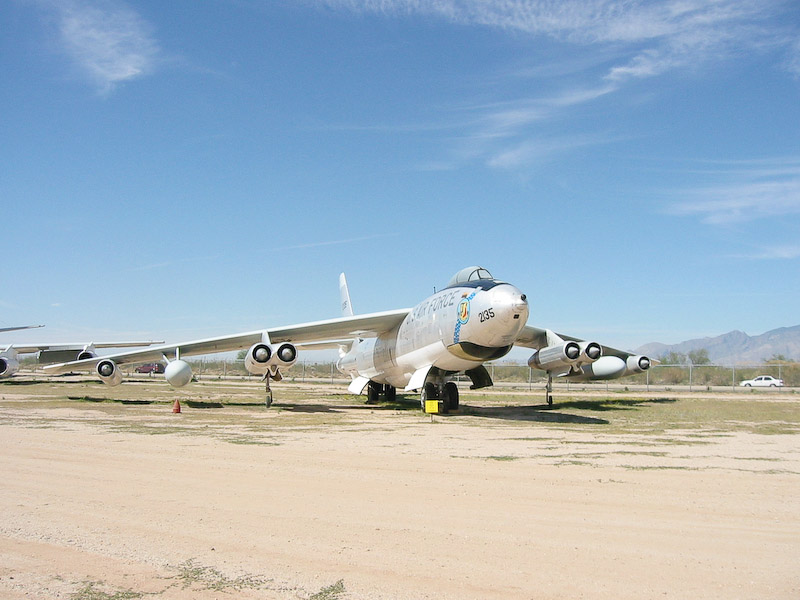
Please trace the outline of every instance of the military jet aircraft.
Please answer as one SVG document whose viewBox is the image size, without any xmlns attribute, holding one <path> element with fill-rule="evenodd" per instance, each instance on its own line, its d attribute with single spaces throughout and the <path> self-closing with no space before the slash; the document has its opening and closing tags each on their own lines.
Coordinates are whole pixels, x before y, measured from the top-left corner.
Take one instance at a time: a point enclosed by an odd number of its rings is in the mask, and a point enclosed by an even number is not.
<svg viewBox="0 0 800 600">
<path fill-rule="evenodd" d="M 382 395 L 391 401 L 398 390 L 419 391 L 423 410 L 427 399 L 441 401 L 444 412 L 458 408 L 459 398 L 454 378 L 463 373 L 472 380 L 472 389 L 492 386 L 491 375 L 483 363 L 504 357 L 515 345 L 533 349 L 527 364 L 548 374 L 546 401 L 552 405 L 552 377 L 587 380 L 610 379 L 645 371 L 652 365 L 649 358 L 526 324 L 529 314 L 528 297 L 514 285 L 495 279 L 487 269 L 476 266 L 463 269 L 454 275 L 446 286 L 412 308 L 360 315 L 354 314 L 344 273 L 339 276 L 342 316 L 329 320 L 263 329 L 249 332 L 82 359 L 45 367 L 45 372 L 57 373 L 85 369 L 93 369 L 104 383 L 117 386 L 122 380 L 119 364 L 166 360 L 165 378 L 174 387 L 182 387 L 192 380 L 191 366 L 181 357 L 246 349 L 245 366 L 250 373 L 262 375 L 267 387 L 267 406 L 273 401 L 270 380 L 280 381 L 281 371 L 297 362 L 298 349 L 339 348 L 338 369 L 351 378 L 349 392 L 360 395 L 366 388 L 369 401 L 375 401 Z"/>
</svg>

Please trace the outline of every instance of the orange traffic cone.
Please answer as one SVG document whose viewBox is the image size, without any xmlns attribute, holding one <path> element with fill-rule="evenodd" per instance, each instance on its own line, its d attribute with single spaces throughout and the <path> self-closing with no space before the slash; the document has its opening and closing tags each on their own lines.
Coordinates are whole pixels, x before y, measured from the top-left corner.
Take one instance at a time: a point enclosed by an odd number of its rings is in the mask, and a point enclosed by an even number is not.
<svg viewBox="0 0 800 600">
<path fill-rule="evenodd" d="M 176 399 L 173 405 L 172 412 L 175 413 L 181 413 L 181 407 L 180 403 L 178 399 Z"/>
</svg>

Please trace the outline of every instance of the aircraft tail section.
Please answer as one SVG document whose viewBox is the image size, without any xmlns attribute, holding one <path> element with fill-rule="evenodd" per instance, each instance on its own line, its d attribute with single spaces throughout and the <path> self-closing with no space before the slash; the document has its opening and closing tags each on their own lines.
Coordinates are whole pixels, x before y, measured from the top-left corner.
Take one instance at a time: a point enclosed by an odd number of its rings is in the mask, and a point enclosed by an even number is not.
<svg viewBox="0 0 800 600">
<path fill-rule="evenodd" d="M 341 272 L 339 278 L 339 285 L 341 304 L 341 313 L 343 317 L 354 316 L 348 285 L 346 279 L 345 273 Z M 355 346 L 358 340 L 354 340 L 350 343 L 340 345 L 339 350 L 339 354 L 340 358 L 344 358 Z"/>
<path fill-rule="evenodd" d="M 348 287 L 345 274 L 341 273 L 339 277 L 339 283 L 341 302 L 341 312 L 343 317 L 353 316 L 353 311 Z"/>
</svg>

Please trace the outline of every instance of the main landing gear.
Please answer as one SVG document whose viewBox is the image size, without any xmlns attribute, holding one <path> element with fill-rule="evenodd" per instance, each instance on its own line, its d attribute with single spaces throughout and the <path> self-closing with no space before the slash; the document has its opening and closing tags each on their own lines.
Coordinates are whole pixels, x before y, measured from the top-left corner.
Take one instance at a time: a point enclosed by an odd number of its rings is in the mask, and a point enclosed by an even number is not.
<svg viewBox="0 0 800 600">
<path fill-rule="evenodd" d="M 396 393 L 397 391 L 395 387 L 388 384 L 381 384 L 370 380 L 367 387 L 367 404 L 377 404 L 380 399 L 380 395 L 383 394 L 385 402 L 392 403 L 396 401 Z"/>
<path fill-rule="evenodd" d="M 552 384 L 553 384 L 552 374 L 548 372 L 548 379 L 546 387 L 546 399 L 548 406 L 553 406 Z"/>
</svg>

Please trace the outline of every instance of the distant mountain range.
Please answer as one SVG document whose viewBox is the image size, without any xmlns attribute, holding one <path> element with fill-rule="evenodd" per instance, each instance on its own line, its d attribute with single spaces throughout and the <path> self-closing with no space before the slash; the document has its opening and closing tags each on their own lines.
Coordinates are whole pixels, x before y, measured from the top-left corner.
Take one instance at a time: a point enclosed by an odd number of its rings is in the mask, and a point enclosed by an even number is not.
<svg viewBox="0 0 800 600">
<path fill-rule="evenodd" d="M 654 342 L 642 346 L 635 351 L 653 358 L 658 358 L 670 352 L 685 354 L 705 348 L 712 363 L 719 364 L 757 364 L 770 359 L 776 355 L 782 355 L 789 360 L 800 361 L 800 325 L 792 327 L 777 328 L 757 336 L 750 336 L 741 331 L 733 331 L 719 336 L 694 339 L 671 345 Z"/>
</svg>

